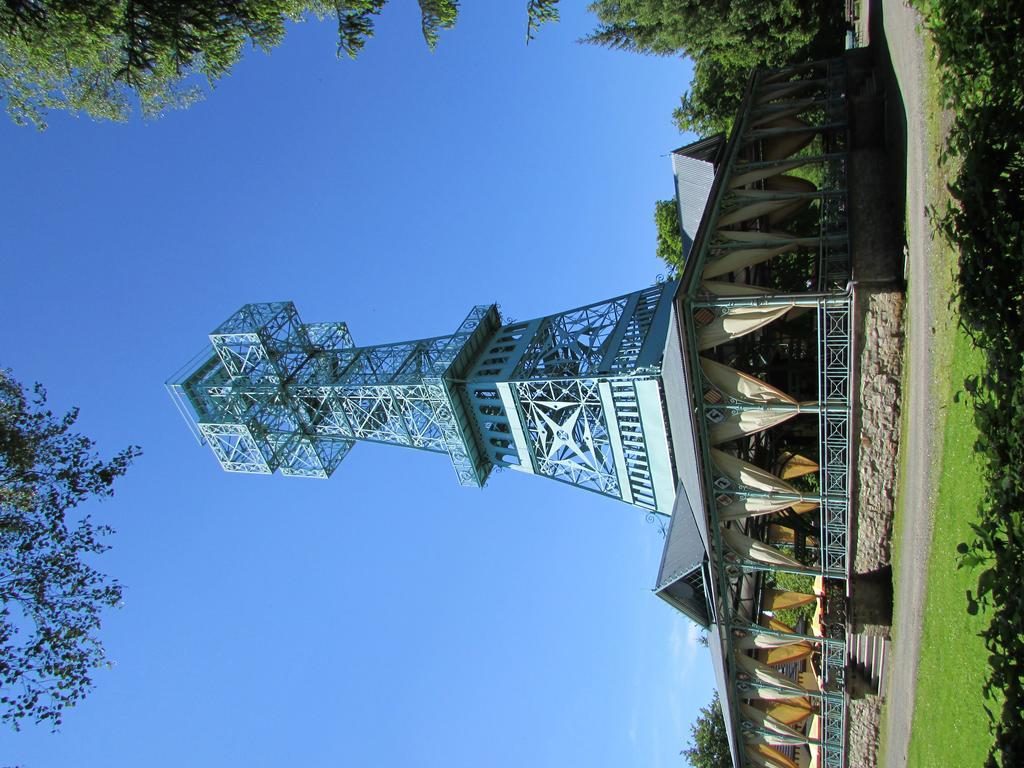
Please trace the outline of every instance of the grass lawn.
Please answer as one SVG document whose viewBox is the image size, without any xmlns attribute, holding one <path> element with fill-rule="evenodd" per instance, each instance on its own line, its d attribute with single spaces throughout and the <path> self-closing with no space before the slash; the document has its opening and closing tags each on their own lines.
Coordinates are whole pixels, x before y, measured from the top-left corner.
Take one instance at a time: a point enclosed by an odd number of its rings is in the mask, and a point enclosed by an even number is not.
<svg viewBox="0 0 1024 768">
<path fill-rule="evenodd" d="M 956 569 L 956 545 L 970 537 L 969 524 L 976 519 L 976 511 L 985 489 L 972 446 L 976 435 L 971 406 L 964 398 L 953 401 L 965 376 L 981 368 L 984 360 L 963 332 L 953 327 L 945 414 L 944 447 L 937 502 L 934 511 L 933 536 L 928 566 L 927 593 L 913 728 L 908 758 L 910 768 L 957 766 L 963 768 L 983 765 L 991 742 L 987 717 L 982 707 L 981 686 L 988 673 L 987 653 L 977 633 L 988 624 L 987 616 L 970 616 L 966 610 L 965 591 L 976 587 L 976 572 Z"/>
<path fill-rule="evenodd" d="M 970 524 L 974 522 L 986 489 L 973 448 L 977 433 L 970 402 L 960 394 L 965 377 L 984 368 L 984 358 L 958 326 L 958 314 L 948 303 L 954 287 L 955 255 L 946 243 L 933 241 L 932 298 L 936 326 L 933 335 L 934 373 L 930 393 L 939 402 L 944 419 L 940 434 L 934 438 L 942 443 L 941 460 L 931 469 L 939 478 L 933 514 L 933 527 L 913 726 L 907 764 L 911 768 L 970 768 L 983 766 L 992 742 L 981 687 L 989 672 L 986 649 L 978 633 L 989 624 L 987 615 L 969 616 L 964 592 L 975 589 L 977 572 L 957 569 L 956 545 L 971 538 Z M 932 167 L 937 167 L 942 132 L 938 77 L 930 39 L 926 38 L 928 87 L 926 94 L 927 129 Z M 926 192 L 930 206 L 945 206 L 950 169 L 928 175 Z M 896 514 L 894 542 L 900 542 L 902 515 Z M 901 465 L 897 503 L 898 508 L 905 479 Z M 894 573 L 898 573 L 899 549 L 894 547 Z M 905 408 L 903 430 L 907 428 Z M 921 319 L 909 317 L 910 324 Z"/>
</svg>

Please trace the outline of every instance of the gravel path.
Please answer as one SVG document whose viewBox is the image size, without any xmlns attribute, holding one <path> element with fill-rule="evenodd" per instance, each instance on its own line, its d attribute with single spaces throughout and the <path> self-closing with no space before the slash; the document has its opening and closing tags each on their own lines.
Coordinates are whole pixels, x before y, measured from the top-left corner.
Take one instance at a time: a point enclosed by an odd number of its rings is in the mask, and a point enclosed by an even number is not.
<svg viewBox="0 0 1024 768">
<path fill-rule="evenodd" d="M 909 320 L 906 328 L 907 376 L 904 404 L 907 411 L 907 431 L 903 438 L 903 456 L 906 477 L 902 507 L 896 513 L 902 516 L 902 536 L 899 542 L 899 567 L 895 574 L 896 586 L 892 653 L 888 665 L 885 753 L 880 758 L 882 768 L 903 768 L 907 763 L 907 753 L 912 726 L 931 534 L 931 506 L 936 478 L 931 471 L 941 457 L 941 440 L 937 439 L 938 414 L 931 393 L 934 365 L 931 330 L 935 321 L 930 300 L 931 278 L 931 230 L 925 213 L 926 181 L 929 173 L 924 114 L 924 49 L 918 29 L 919 15 L 900 1 L 882 0 L 881 14 L 884 33 L 905 110 L 907 126 L 907 227 L 909 280 L 907 298 Z"/>
</svg>

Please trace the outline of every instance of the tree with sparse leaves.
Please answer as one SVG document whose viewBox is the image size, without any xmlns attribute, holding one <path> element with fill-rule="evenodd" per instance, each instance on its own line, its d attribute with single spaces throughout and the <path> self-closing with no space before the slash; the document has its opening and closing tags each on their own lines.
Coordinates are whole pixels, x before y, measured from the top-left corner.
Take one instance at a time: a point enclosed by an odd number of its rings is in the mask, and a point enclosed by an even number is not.
<svg viewBox="0 0 1024 768">
<path fill-rule="evenodd" d="M 212 84 L 237 64 L 246 46 L 269 51 L 283 40 L 287 24 L 311 18 L 334 18 L 338 28 L 338 55 L 354 58 L 374 33 L 375 22 L 388 0 L 0 0 L 0 97 L 14 122 L 45 127 L 45 112 L 55 109 L 115 120 L 125 120 L 136 104 L 145 116 L 158 116 L 168 109 L 186 107 L 200 97 L 202 81 Z M 422 32 L 429 49 L 435 48 L 441 31 L 455 26 L 460 0 L 419 0 Z M 557 20 L 557 0 L 529 0 L 527 7 L 527 42 L 533 37 L 540 23 Z"/>
<path fill-rule="evenodd" d="M 93 440 L 72 431 L 78 414 L 76 408 L 59 417 L 45 407 L 47 394 L 39 384 L 28 392 L 4 370 L 0 370 L 0 718 L 17 729 L 23 720 L 59 727 L 64 709 L 79 702 L 92 688 L 91 672 L 107 662 L 99 635 L 102 609 L 119 604 L 122 594 L 120 583 L 92 567 L 94 557 L 109 548 L 104 539 L 112 532 L 108 526 L 94 524 L 89 516 L 78 513 L 76 508 L 88 499 L 111 496 L 115 479 L 123 475 L 140 450 L 133 445 L 106 462 L 95 453 Z"/>
<path fill-rule="evenodd" d="M 693 768 L 732 768 L 733 764 L 719 698 L 717 690 L 708 706 L 702 707 L 696 721 L 691 727 L 691 746 L 681 751 Z"/>
</svg>

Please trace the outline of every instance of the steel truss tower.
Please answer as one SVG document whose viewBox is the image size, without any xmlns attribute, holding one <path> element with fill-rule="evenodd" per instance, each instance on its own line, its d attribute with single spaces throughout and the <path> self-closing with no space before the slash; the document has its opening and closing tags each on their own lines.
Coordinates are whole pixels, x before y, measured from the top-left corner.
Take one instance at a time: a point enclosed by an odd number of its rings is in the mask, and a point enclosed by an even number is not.
<svg viewBox="0 0 1024 768">
<path fill-rule="evenodd" d="M 670 513 L 675 496 L 676 474 L 666 407 L 666 362 L 681 366 L 673 303 L 677 283 L 670 282 L 596 304 L 528 321 L 502 324 L 496 306 L 476 306 L 452 335 L 369 347 L 356 347 L 344 323 L 302 323 L 292 303 L 247 304 L 210 334 L 211 345 L 167 383 L 177 403 L 226 471 L 327 478 L 357 441 L 373 441 L 449 454 L 461 485 L 482 487 L 495 466 L 544 476 L 594 491 L 654 512 Z"/>
</svg>

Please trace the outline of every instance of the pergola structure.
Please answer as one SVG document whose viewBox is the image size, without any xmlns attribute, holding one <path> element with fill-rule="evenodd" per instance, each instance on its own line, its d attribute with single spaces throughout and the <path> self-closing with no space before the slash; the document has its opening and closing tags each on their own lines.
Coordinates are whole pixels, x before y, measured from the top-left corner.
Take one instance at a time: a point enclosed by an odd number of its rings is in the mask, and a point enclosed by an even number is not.
<svg viewBox="0 0 1024 768">
<path fill-rule="evenodd" d="M 655 593 L 706 628 L 735 766 L 764 768 L 842 767 L 846 764 L 847 658 L 847 604 L 850 569 L 852 334 L 851 256 L 847 222 L 848 84 L 845 61 L 833 60 L 753 73 L 731 132 L 678 149 L 672 156 L 686 253 L 674 309 L 684 356 L 682 395 L 671 406 L 674 417 L 689 419 L 689 440 L 674 444 L 680 482 Z M 803 614 L 795 626 L 781 619 Z"/>
</svg>

